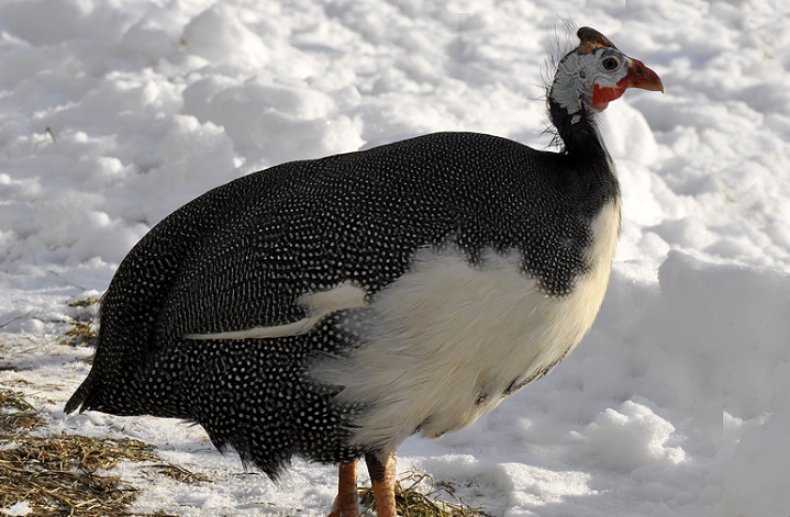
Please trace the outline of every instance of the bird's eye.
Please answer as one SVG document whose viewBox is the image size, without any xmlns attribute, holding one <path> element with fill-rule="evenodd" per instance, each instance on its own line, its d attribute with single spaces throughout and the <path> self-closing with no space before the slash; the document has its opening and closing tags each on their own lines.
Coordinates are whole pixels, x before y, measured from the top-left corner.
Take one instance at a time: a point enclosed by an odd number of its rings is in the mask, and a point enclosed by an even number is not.
<svg viewBox="0 0 790 517">
<path fill-rule="evenodd" d="M 600 62 L 603 68 L 608 71 L 612 71 L 618 68 L 620 64 L 619 59 L 613 56 L 607 56 Z"/>
</svg>

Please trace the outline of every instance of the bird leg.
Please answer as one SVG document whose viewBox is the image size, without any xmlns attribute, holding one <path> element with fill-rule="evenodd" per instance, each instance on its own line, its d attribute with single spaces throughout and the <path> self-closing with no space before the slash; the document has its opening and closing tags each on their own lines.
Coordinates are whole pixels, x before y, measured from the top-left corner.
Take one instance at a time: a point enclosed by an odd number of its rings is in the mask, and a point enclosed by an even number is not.
<svg viewBox="0 0 790 517">
<path fill-rule="evenodd" d="M 358 505 L 356 475 L 357 460 L 352 460 L 351 462 L 340 464 L 338 471 L 338 493 L 328 517 L 358 517 Z"/>
<path fill-rule="evenodd" d="M 378 517 L 397 517 L 395 497 L 395 474 L 396 458 L 394 453 L 382 457 L 378 454 L 368 453 L 365 458 L 369 474 L 371 479 L 375 502 L 375 507 Z"/>
</svg>

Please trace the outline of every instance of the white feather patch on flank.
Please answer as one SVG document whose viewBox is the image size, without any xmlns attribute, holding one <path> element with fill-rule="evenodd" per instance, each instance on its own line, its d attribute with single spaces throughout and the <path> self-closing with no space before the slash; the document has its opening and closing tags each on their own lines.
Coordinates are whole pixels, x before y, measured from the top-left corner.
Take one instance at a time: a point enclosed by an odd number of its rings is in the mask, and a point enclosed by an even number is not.
<svg viewBox="0 0 790 517">
<path fill-rule="evenodd" d="M 593 241 L 587 253 L 591 269 L 578 279 L 573 293 L 562 297 L 551 297 L 539 292 L 536 281 L 519 272 L 521 257 L 516 253 L 505 255 L 489 253 L 480 268 L 471 267 L 456 250 L 418 252 L 412 269 L 375 296 L 370 305 L 372 316 L 362 324 L 364 344 L 345 358 L 325 358 L 313 365 L 311 373 L 318 381 L 346 387 L 338 396 L 341 402 L 371 404 L 370 409 L 353 421 L 353 443 L 389 452 L 417 429 L 431 438 L 470 425 L 483 413 L 496 407 L 513 381 L 522 382 L 541 375 L 574 348 L 591 326 L 599 310 L 606 290 L 619 229 L 619 201 L 605 206 L 592 223 Z"/>
<path fill-rule="evenodd" d="M 187 334 L 184 338 L 196 340 L 223 339 L 251 339 L 272 338 L 299 335 L 309 332 L 323 318 L 327 315 L 338 310 L 366 306 L 366 294 L 365 290 L 347 281 L 329 290 L 320 292 L 305 294 L 296 301 L 307 309 L 308 316 L 298 321 L 278 326 L 254 327 L 248 329 L 204 334 Z"/>
</svg>

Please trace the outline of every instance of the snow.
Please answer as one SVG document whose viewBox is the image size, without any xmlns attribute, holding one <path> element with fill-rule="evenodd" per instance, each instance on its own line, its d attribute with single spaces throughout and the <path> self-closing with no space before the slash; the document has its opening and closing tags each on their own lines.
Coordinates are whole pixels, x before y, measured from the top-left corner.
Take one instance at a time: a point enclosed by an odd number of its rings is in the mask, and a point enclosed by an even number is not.
<svg viewBox="0 0 790 517">
<path fill-rule="evenodd" d="M 598 320 L 579 348 L 547 377 L 519 392 L 471 427 L 436 440 L 410 439 L 399 450 L 399 470 L 420 469 L 456 486 L 459 496 L 497 516 L 785 516 L 790 508 L 786 479 L 790 417 L 790 156 L 790 25 L 786 5 L 773 0 L 735 2 L 529 0 L 438 3 L 418 0 L 284 1 L 4 0 L 0 5 L 0 334 L 2 361 L 18 370 L 0 369 L 0 387 L 22 378 L 35 384 L 22 388 L 50 422 L 48 431 L 138 438 L 157 445 L 163 458 L 209 477 L 213 482 L 190 485 L 148 475 L 136 463 L 120 466 L 119 474 L 144 489 L 135 510 L 200 515 L 324 514 L 333 497 L 335 473 L 331 467 L 297 462 L 278 486 L 256 473 L 245 473 L 235 455 L 214 452 L 202 430 L 170 419 L 115 417 L 97 413 L 63 416 L 62 404 L 88 371 L 89 350 L 68 348 L 55 342 L 70 314 L 69 301 L 103 292 L 122 257 L 158 220 L 206 190 L 243 174 L 284 161 L 350 151 L 430 131 L 465 130 L 495 133 L 542 149 L 549 144 L 543 99 L 548 53 L 566 40 L 563 18 L 596 28 L 661 75 L 667 94 L 633 91 L 610 105 L 600 122 L 623 184 L 623 227 L 608 294 Z M 22 501 L 2 513 L 22 516 L 30 509 Z"/>
<path fill-rule="evenodd" d="M 28 515 L 32 513 L 33 509 L 27 501 L 21 501 L 4 508 L 0 508 L 0 514 L 7 516 L 19 517 Z"/>
</svg>

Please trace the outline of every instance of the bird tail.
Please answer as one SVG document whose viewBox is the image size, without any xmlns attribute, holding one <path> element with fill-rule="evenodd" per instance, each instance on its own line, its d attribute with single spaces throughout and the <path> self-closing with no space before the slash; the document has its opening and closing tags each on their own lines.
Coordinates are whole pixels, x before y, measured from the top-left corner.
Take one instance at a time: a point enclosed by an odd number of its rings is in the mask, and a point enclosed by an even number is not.
<svg viewBox="0 0 790 517">
<path fill-rule="evenodd" d="M 64 409 L 65 413 L 68 414 L 78 410 L 81 412 L 88 407 L 89 398 L 92 396 L 95 388 L 95 378 L 92 371 L 72 395 L 67 402 Z"/>
</svg>

